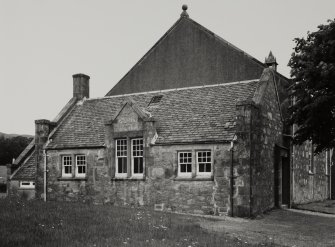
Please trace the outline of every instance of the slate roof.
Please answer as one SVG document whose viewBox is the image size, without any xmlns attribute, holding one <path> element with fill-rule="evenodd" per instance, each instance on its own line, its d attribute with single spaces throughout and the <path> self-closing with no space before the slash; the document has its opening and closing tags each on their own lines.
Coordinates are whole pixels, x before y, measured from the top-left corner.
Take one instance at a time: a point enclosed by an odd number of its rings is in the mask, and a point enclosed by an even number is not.
<svg viewBox="0 0 335 247">
<path fill-rule="evenodd" d="M 154 120 L 158 123 L 157 128 L 158 138 L 155 144 L 207 142 L 231 141 L 235 133 L 236 102 L 239 100 L 246 100 L 252 98 L 259 80 L 251 80 L 242 82 L 208 86 L 159 91 L 118 96 L 111 96 L 102 98 L 85 100 L 79 102 L 57 128 L 49 138 L 53 140 L 47 145 L 47 149 L 60 149 L 82 147 L 100 147 L 104 146 L 105 131 L 105 122 L 111 120 L 114 115 L 120 108 L 126 100 L 130 99 L 140 108 L 151 113 Z M 151 98 L 158 95 L 162 95 L 160 102 L 149 105 Z"/>
<path fill-rule="evenodd" d="M 260 77 L 266 65 L 224 39 L 220 37 L 205 27 L 188 17 L 181 16 L 175 23 L 154 45 L 120 80 L 105 96 L 109 96 L 148 91 L 161 90 L 185 87 L 200 86 L 206 84 L 226 83 L 230 82 L 248 80 Z"/>
<path fill-rule="evenodd" d="M 11 180 L 33 180 L 35 179 L 36 171 L 35 152 L 35 150 L 24 162 L 14 173 L 11 178 Z"/>
</svg>

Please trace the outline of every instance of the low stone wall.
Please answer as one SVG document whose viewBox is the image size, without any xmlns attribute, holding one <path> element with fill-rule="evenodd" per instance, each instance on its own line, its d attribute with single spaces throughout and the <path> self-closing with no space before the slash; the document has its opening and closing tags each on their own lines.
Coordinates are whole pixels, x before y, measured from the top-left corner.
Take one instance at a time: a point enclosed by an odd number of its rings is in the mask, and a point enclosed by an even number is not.
<svg viewBox="0 0 335 247">
<path fill-rule="evenodd" d="M 318 155 L 313 155 L 311 149 L 311 143 L 307 142 L 300 146 L 294 146 L 293 169 L 293 204 L 302 204 L 311 202 L 316 201 L 326 200 L 328 198 L 329 194 L 328 188 L 329 178 L 326 174 L 326 154 L 322 153 Z M 313 161 L 312 170 L 309 169 L 309 163 Z"/>
</svg>

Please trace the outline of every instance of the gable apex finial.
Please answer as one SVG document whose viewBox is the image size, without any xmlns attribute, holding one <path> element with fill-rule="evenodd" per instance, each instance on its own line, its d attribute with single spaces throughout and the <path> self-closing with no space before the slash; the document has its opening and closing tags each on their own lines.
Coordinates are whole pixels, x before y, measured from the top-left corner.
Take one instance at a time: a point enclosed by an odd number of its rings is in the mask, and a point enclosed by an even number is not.
<svg viewBox="0 0 335 247">
<path fill-rule="evenodd" d="M 271 50 L 268 56 L 268 57 L 265 58 L 265 63 L 267 66 L 272 68 L 276 70 L 277 68 L 278 62 L 277 64 L 276 59 L 273 54 Z"/>
<path fill-rule="evenodd" d="M 188 13 L 187 12 L 188 6 L 185 4 L 183 4 L 182 7 L 183 12 L 181 13 L 181 17 L 187 17 L 185 18 L 189 17 Z"/>
</svg>

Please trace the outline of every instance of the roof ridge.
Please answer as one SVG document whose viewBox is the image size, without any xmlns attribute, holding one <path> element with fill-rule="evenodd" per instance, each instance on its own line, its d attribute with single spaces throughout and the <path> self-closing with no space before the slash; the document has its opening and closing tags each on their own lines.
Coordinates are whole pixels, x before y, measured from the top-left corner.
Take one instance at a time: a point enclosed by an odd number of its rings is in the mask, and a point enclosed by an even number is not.
<svg viewBox="0 0 335 247">
<path fill-rule="evenodd" d="M 35 150 L 24 160 L 22 165 L 17 168 L 19 169 L 16 169 L 10 177 L 10 179 L 11 181 L 18 172 L 19 171 L 25 167 L 26 167 L 27 162 L 34 154 L 35 156 Z"/>
<path fill-rule="evenodd" d="M 124 94 L 107 96 L 94 98 L 85 98 L 80 102 L 97 100 L 105 99 L 122 97 L 129 96 L 146 94 L 157 93 L 162 93 L 172 91 L 179 91 L 191 89 L 206 88 L 212 87 L 227 86 L 239 84 L 245 84 L 257 81 L 259 81 L 259 78 L 255 79 L 253 79 L 240 81 L 228 82 L 224 83 L 212 84 L 206 84 L 199 86 L 185 87 L 181 88 L 177 88 L 158 90 L 150 91 L 134 93 Z"/>
</svg>

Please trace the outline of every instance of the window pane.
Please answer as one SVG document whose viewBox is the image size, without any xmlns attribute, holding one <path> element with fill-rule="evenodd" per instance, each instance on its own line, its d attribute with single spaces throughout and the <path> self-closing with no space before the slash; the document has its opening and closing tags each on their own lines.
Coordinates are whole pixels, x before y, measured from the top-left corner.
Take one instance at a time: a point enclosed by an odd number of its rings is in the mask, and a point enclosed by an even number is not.
<svg viewBox="0 0 335 247">
<path fill-rule="evenodd" d="M 127 173 L 127 158 L 125 157 L 119 157 L 118 160 L 118 173 Z"/>
<path fill-rule="evenodd" d="M 192 152 L 180 152 L 178 153 L 179 159 L 178 157 L 179 165 L 179 172 L 182 173 L 191 173 L 192 171 Z"/>
<path fill-rule="evenodd" d="M 122 160 L 122 173 L 127 173 L 127 158 L 123 157 Z"/>
<path fill-rule="evenodd" d="M 77 174 L 80 175 L 85 175 L 86 173 L 86 156 L 84 155 L 77 155 L 76 158 Z"/>
<path fill-rule="evenodd" d="M 141 157 L 135 157 L 134 160 L 134 173 L 143 173 L 143 158 Z"/>
<path fill-rule="evenodd" d="M 116 157 L 117 165 L 116 163 L 117 169 L 116 173 L 127 173 L 127 139 L 119 139 L 117 140 L 116 141 Z"/>
<path fill-rule="evenodd" d="M 72 173 L 72 156 L 63 156 L 62 158 L 63 174 L 64 175 L 68 175 L 69 177 Z"/>
<path fill-rule="evenodd" d="M 192 168 L 191 170 L 191 164 L 187 164 L 187 172 L 191 172 Z"/>
<path fill-rule="evenodd" d="M 197 152 L 197 156 L 198 172 L 201 173 L 211 173 L 212 171 L 211 156 L 211 152 L 209 151 L 199 151 Z"/>
<path fill-rule="evenodd" d="M 182 172 L 186 172 L 186 164 L 181 164 L 180 167 L 180 171 Z"/>
<path fill-rule="evenodd" d="M 141 138 L 137 138 L 139 139 L 132 139 L 132 159 L 133 165 L 132 163 L 134 175 L 135 174 L 142 174 L 144 169 L 143 160 L 143 139 Z"/>
</svg>

